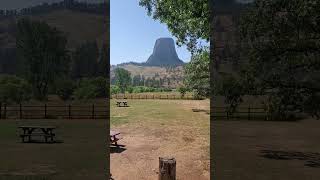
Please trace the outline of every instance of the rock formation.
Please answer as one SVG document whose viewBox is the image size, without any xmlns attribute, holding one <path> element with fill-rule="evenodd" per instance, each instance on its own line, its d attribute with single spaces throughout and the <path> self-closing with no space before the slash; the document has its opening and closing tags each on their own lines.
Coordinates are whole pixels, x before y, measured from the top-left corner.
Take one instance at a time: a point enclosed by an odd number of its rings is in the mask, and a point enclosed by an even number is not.
<svg viewBox="0 0 320 180">
<path fill-rule="evenodd" d="M 152 56 L 151 54 L 146 63 L 146 64 L 150 66 L 162 66 L 181 65 L 185 63 L 181 60 L 179 58 L 176 52 L 176 51 L 173 38 L 160 38 L 156 40 L 153 51 Z"/>
</svg>

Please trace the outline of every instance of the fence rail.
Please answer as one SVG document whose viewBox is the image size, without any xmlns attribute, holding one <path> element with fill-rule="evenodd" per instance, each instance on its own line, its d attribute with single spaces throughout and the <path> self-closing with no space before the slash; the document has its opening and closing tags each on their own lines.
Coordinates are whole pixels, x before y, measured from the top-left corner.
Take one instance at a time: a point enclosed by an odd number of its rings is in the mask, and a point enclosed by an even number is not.
<svg viewBox="0 0 320 180">
<path fill-rule="evenodd" d="M 63 105 L 59 106 L 55 105 L 46 105 L 48 104 L 40 105 L 12 105 L 0 104 L 0 119 L 107 119 L 109 112 L 109 106 L 99 106 L 94 104 L 90 105 Z"/>
<path fill-rule="evenodd" d="M 186 95 L 183 97 L 180 95 L 171 94 L 171 95 L 152 94 L 115 94 L 110 97 L 113 99 L 179 99 L 190 100 L 194 100 L 194 97 L 189 95 Z"/>
<path fill-rule="evenodd" d="M 267 119 L 267 111 L 265 108 L 257 107 L 252 107 L 248 106 L 250 107 L 238 107 L 234 113 L 229 113 L 228 108 L 229 107 L 211 107 L 211 117 L 215 118 L 216 119 L 245 119 L 249 120 L 254 119 Z"/>
</svg>

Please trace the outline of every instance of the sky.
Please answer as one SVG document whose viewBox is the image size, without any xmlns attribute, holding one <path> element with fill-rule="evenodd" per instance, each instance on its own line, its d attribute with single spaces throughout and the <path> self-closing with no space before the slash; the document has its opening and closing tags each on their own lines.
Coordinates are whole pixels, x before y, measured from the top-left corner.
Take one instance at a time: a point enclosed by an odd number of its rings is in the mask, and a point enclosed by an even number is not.
<svg viewBox="0 0 320 180">
<path fill-rule="evenodd" d="M 154 20 L 149 16 L 148 17 L 147 12 L 144 7 L 139 6 L 139 0 L 110 0 L 110 50 L 110 63 L 113 65 L 131 61 L 138 62 L 145 62 L 152 53 L 155 41 L 159 38 L 164 37 L 170 37 L 176 40 L 176 39 L 169 31 L 166 25 Z M 178 47 L 176 44 L 176 50 L 179 58 L 185 62 L 189 62 L 191 55 L 186 46 Z"/>
</svg>

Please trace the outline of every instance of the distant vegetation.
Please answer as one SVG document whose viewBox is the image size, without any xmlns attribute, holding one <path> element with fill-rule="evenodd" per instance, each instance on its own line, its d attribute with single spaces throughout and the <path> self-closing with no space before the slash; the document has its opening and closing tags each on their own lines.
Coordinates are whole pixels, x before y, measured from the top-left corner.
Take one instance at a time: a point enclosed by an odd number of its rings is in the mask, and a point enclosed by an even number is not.
<svg viewBox="0 0 320 180">
<path fill-rule="evenodd" d="M 27 8 L 24 8 L 20 10 L 15 9 L 11 10 L 0 10 L 0 18 L 4 18 L 8 17 L 24 15 L 38 15 L 45 14 L 49 12 L 58 10 L 65 9 L 82 12 L 99 14 L 106 15 L 107 15 L 108 11 L 107 4 L 108 6 L 109 1 L 104 1 L 100 3 L 93 3 L 81 2 L 74 0 L 62 0 L 64 1 L 47 4 L 49 3 L 42 3 L 42 4 Z"/>
<path fill-rule="evenodd" d="M 69 0 L 62 1 L 64 2 L 49 4 L 44 4 L 20 10 L 0 10 L 0 19 L 3 22 L 10 22 L 5 30 L 0 28 L 0 33 L 10 33 L 14 39 L 0 45 L 0 82 L 0 103 L 19 103 L 33 99 L 46 101 L 49 94 L 55 94 L 65 101 L 73 99 L 86 100 L 92 98 L 107 98 L 107 89 L 109 69 L 108 55 L 109 53 L 106 42 L 99 47 L 95 39 L 84 42 L 74 48 L 67 47 L 69 37 L 66 33 L 44 21 L 34 20 L 30 17 L 23 15 L 38 15 L 61 9 L 75 10 L 81 12 L 100 14 L 107 14 L 107 3 L 91 4 Z M 9 20 L 14 16 L 22 16 L 17 18 L 17 22 Z M 15 42 L 13 44 L 8 42 Z"/>
</svg>

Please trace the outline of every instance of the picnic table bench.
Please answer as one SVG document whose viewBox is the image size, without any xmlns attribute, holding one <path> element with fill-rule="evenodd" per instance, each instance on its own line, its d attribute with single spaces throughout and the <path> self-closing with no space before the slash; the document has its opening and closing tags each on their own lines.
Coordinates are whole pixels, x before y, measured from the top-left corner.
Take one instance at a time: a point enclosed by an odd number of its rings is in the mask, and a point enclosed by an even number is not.
<svg viewBox="0 0 320 180">
<path fill-rule="evenodd" d="M 117 141 L 121 139 L 123 139 L 119 137 L 120 134 L 121 133 L 116 131 L 110 130 L 110 143 L 113 144 L 113 143 L 117 146 L 118 146 Z"/>
<path fill-rule="evenodd" d="M 117 107 L 128 107 L 128 105 L 127 101 L 123 100 L 118 100 L 116 103 Z M 124 105 L 121 105 L 122 104 Z"/>
<path fill-rule="evenodd" d="M 25 142 L 25 138 L 28 137 L 28 142 L 31 142 L 32 140 L 31 136 L 43 136 L 45 138 L 45 142 L 48 142 L 48 138 L 52 139 L 51 140 L 52 143 L 54 141 L 53 137 L 56 135 L 52 131 L 58 127 L 52 126 L 19 126 L 18 128 L 22 129 L 23 131 L 20 135 L 21 139 L 22 137 L 22 142 Z"/>
</svg>

